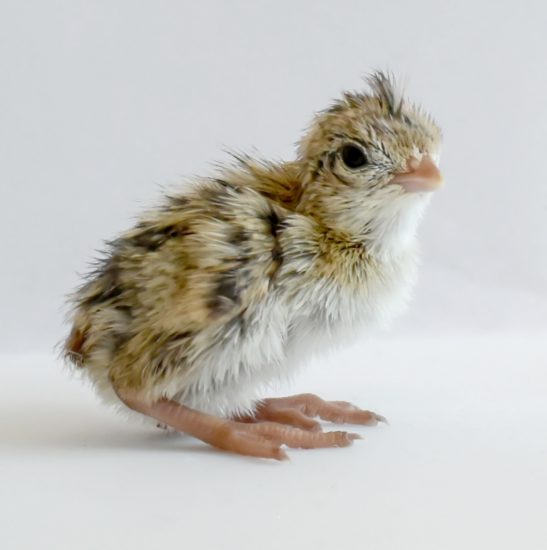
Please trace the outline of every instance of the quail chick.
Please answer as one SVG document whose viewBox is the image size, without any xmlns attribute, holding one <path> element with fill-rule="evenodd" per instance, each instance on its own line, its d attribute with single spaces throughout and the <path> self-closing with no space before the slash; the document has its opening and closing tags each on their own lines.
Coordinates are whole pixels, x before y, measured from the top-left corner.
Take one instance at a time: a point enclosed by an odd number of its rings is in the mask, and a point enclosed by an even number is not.
<svg viewBox="0 0 547 550">
<path fill-rule="evenodd" d="M 164 197 L 162 204 L 144 213 L 134 227 L 109 243 L 107 252 L 83 285 L 72 296 L 72 331 L 63 345 L 64 356 L 91 380 L 104 398 L 214 446 L 245 455 L 280 459 L 287 458 L 283 446 L 313 448 L 349 445 L 358 435 L 342 431 L 323 432 L 316 418 L 339 423 L 375 424 L 384 418 L 344 402 L 328 402 L 310 394 L 263 400 L 262 393 L 269 383 L 292 372 L 305 358 L 357 333 L 364 326 L 387 321 L 403 308 L 415 279 L 417 251 L 415 230 L 433 191 L 443 183 L 437 166 L 441 134 L 437 125 L 421 109 L 404 101 L 392 77 L 379 72 L 368 77 L 369 89 L 363 93 L 347 93 L 317 115 L 299 144 L 295 161 L 275 164 L 237 155 L 235 165 L 223 169 L 217 177 L 197 180 L 191 190 Z"/>
</svg>

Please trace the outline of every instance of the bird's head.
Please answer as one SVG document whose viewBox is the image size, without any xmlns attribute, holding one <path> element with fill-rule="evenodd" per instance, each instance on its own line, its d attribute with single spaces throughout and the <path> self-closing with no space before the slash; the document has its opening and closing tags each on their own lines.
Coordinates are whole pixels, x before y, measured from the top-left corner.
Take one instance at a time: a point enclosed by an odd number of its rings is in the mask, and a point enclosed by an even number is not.
<svg viewBox="0 0 547 550">
<path fill-rule="evenodd" d="M 303 192 L 300 209 L 319 220 L 329 228 L 367 242 L 369 250 L 381 254 L 395 252 L 397 247 L 414 237 L 415 229 L 432 192 L 442 186 L 442 179 L 438 166 L 441 132 L 431 117 L 420 108 L 405 102 L 393 78 L 379 72 L 368 77 L 369 93 L 346 93 L 328 109 L 318 114 L 307 133 L 299 143 L 299 160 L 303 168 Z"/>
</svg>

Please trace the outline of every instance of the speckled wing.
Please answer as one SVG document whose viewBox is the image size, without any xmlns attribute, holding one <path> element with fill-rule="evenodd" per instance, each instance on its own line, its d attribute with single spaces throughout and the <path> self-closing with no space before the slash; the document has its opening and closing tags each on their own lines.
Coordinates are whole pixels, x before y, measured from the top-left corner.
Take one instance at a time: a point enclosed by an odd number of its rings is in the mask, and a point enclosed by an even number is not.
<svg viewBox="0 0 547 550">
<path fill-rule="evenodd" d="M 109 254 L 74 297 L 75 309 L 74 329 L 66 345 L 68 355 L 78 363 L 108 363 L 112 378 L 136 378 L 130 385 L 136 385 L 143 378 L 141 370 L 160 363 L 167 369 L 166 351 L 179 357 L 191 345 L 195 355 L 202 331 L 210 334 L 215 327 L 220 334 L 223 327 L 245 312 L 250 304 L 256 305 L 266 298 L 281 262 L 281 256 L 277 233 L 283 209 L 252 189 L 233 185 L 223 180 L 205 180 L 187 195 L 169 197 L 164 205 L 145 214 L 134 228 L 109 244 Z"/>
</svg>

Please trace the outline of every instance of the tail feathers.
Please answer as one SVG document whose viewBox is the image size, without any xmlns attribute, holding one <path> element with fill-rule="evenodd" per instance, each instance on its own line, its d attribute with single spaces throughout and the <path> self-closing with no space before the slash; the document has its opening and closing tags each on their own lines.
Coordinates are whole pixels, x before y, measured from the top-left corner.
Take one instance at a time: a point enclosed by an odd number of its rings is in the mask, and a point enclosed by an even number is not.
<svg viewBox="0 0 547 550">
<path fill-rule="evenodd" d="M 65 358 L 72 362 L 75 366 L 82 367 L 84 363 L 84 346 L 86 339 L 86 331 L 75 325 L 72 330 L 63 347 L 64 354 Z"/>
</svg>

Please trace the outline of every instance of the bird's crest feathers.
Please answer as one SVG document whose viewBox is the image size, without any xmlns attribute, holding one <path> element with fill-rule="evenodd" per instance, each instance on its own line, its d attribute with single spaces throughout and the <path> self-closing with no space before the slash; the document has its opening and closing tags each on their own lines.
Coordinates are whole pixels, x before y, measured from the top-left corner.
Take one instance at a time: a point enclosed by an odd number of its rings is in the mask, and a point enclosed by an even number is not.
<svg viewBox="0 0 547 550">
<path fill-rule="evenodd" d="M 391 115 L 396 116 L 400 116 L 403 105 L 403 92 L 402 87 L 400 87 L 393 74 L 380 71 L 376 71 L 366 77 L 366 81 L 371 88 L 374 94 Z"/>
</svg>

